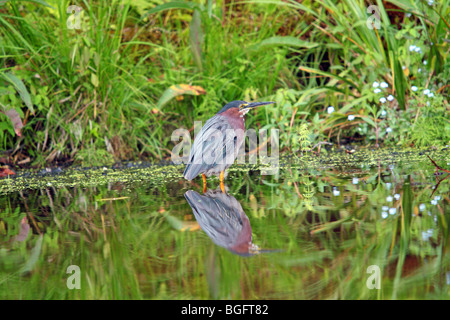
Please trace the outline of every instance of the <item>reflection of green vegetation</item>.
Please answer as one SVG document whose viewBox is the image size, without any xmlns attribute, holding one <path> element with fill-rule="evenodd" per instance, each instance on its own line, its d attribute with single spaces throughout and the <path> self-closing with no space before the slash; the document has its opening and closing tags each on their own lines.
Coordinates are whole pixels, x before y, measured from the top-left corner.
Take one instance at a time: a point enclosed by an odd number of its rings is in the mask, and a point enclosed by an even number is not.
<svg viewBox="0 0 450 320">
<path fill-rule="evenodd" d="M 310 176 L 304 175 L 301 180 L 302 186 L 302 194 L 305 205 L 308 210 L 312 210 L 313 198 L 315 193 L 315 189 L 313 185 L 315 183 L 311 180 Z"/>
<path fill-rule="evenodd" d="M 239 257 L 213 244 L 206 234 L 196 228 L 191 209 L 183 197 L 186 186 L 180 189 L 177 176 L 163 184 L 151 185 L 141 180 L 86 186 L 79 185 L 28 191 L 24 193 L 11 193 L 0 201 L 0 247 L 0 298 L 39 299 L 43 298 L 118 299 L 122 298 L 197 299 L 211 298 L 226 299 L 299 299 L 326 298 L 349 299 L 430 298 L 449 299 L 450 294 L 446 280 L 450 269 L 448 215 L 450 184 L 448 179 L 443 181 L 433 196 L 441 197 L 435 206 L 429 202 L 435 181 L 434 166 L 428 162 L 406 163 L 410 178 L 397 165 L 390 169 L 384 167 L 369 169 L 348 167 L 346 172 L 338 170 L 294 169 L 282 171 L 279 178 L 263 176 L 261 184 L 244 172 L 233 171 L 230 175 L 229 190 L 240 202 L 251 222 L 254 243 L 265 249 L 280 249 L 284 251 L 245 258 Z M 382 290 L 369 290 L 366 286 L 369 265 L 379 265 L 382 272 Z M 68 290 L 66 285 L 68 265 L 78 265 L 81 270 L 81 290 Z M 24 242 L 13 241 L 20 232 L 20 223 L 25 215 L 32 230 Z M 297 193 L 294 181 L 303 197 L 310 190 L 315 190 L 311 208 Z M 396 208 L 396 213 L 382 219 L 381 207 Z M 390 202 L 386 198 L 396 194 L 401 197 Z M 352 177 L 359 177 L 358 184 L 353 184 Z M 341 192 L 333 194 L 333 187 Z M 427 208 L 418 209 L 425 203 Z"/>
</svg>

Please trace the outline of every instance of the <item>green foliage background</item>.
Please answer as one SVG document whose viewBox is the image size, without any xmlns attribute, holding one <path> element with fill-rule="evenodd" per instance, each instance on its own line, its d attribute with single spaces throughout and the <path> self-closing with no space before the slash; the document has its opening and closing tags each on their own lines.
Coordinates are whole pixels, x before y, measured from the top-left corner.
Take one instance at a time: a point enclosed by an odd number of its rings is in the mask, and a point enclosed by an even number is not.
<svg viewBox="0 0 450 320">
<path fill-rule="evenodd" d="M 379 144 L 407 146 L 429 146 L 444 145 L 450 142 L 448 93 L 450 8 L 446 0 L 429 5 L 427 1 L 403 0 L 375 1 L 378 12 L 368 10 L 369 3 L 357 0 L 287 1 L 266 0 L 254 1 L 104 1 L 41 1 L 5 1 L 0 6 L 0 105 L 2 110 L 15 109 L 24 121 L 21 138 L 15 134 L 12 122 L 4 113 L 0 113 L 0 149 L 15 161 L 30 157 L 32 165 L 71 161 L 87 165 L 108 164 L 116 160 L 144 158 L 153 160 L 168 159 L 174 144 L 170 139 L 172 131 L 181 127 L 191 129 L 194 120 L 205 121 L 231 100 L 275 100 L 277 104 L 248 114 L 247 126 L 280 129 L 280 145 L 285 152 L 293 152 L 299 145 L 299 127 L 308 123 L 312 142 Z M 170 86 L 182 84 L 201 87 L 206 94 L 170 96 Z M 69 29 L 76 13 L 68 9 L 69 5 L 79 6 L 80 29 Z M 389 84 L 379 93 L 374 93 L 373 82 Z M 367 22 L 375 23 L 379 14 L 380 29 L 369 28 Z M 378 99 L 392 95 L 395 99 L 382 104 Z M 433 93 L 432 97 L 422 94 L 426 88 Z M 420 52 L 410 51 L 410 46 L 420 47 Z M 335 112 L 327 114 L 328 106 L 334 106 Z"/>
</svg>

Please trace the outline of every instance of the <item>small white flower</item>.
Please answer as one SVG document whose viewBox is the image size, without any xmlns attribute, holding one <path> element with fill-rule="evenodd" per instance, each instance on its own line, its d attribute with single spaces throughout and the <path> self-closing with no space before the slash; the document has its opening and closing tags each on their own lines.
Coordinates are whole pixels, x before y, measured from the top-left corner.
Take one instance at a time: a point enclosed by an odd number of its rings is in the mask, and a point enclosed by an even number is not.
<svg viewBox="0 0 450 320">
<path fill-rule="evenodd" d="M 423 63 L 425 65 L 427 65 L 427 60 L 424 60 Z"/>
<path fill-rule="evenodd" d="M 430 106 L 430 102 L 428 100 L 427 102 L 427 106 Z"/>
<path fill-rule="evenodd" d="M 386 127 L 386 132 L 388 133 L 392 132 L 392 128 L 388 127 L 387 129 Z"/>
<path fill-rule="evenodd" d="M 429 6 L 432 6 L 434 2 L 433 0 L 429 0 L 428 3 Z"/>
<path fill-rule="evenodd" d="M 441 200 L 441 196 L 436 196 L 435 195 L 434 200 L 438 201 Z"/>
<path fill-rule="evenodd" d="M 431 204 L 433 205 L 437 205 L 437 201 L 435 200 L 431 200 Z"/>
<path fill-rule="evenodd" d="M 416 91 L 418 90 L 417 86 L 413 86 L 412 85 L 411 90 L 415 92 Z"/>
<path fill-rule="evenodd" d="M 373 84 L 373 88 L 378 88 L 379 87 L 379 83 L 375 81 Z"/>
<path fill-rule="evenodd" d="M 387 202 L 392 202 L 393 201 L 393 197 L 392 196 L 388 196 L 386 199 Z"/>
<path fill-rule="evenodd" d="M 394 197 L 397 201 L 398 200 L 400 199 L 400 194 L 395 194 Z"/>
<path fill-rule="evenodd" d="M 388 183 L 385 184 L 386 188 L 389 190 L 391 188 L 392 184 L 388 182 Z"/>
<path fill-rule="evenodd" d="M 335 110 L 333 106 L 329 106 L 327 109 L 328 114 L 330 114 L 334 112 Z"/>
<path fill-rule="evenodd" d="M 352 180 L 352 183 L 356 185 L 357 184 L 359 183 L 359 179 L 356 177 L 355 176 Z"/>
<path fill-rule="evenodd" d="M 387 101 L 385 97 L 382 97 L 378 100 L 382 103 L 385 103 Z"/>
<path fill-rule="evenodd" d="M 381 215 L 383 219 L 386 219 L 388 217 L 388 213 L 386 211 L 382 211 Z"/>
<path fill-rule="evenodd" d="M 428 95 L 429 99 L 430 98 L 434 97 L 434 93 L 430 92 Z"/>
<path fill-rule="evenodd" d="M 420 73 L 422 71 L 421 68 L 418 68 L 418 72 Z"/>
<path fill-rule="evenodd" d="M 395 208 L 390 208 L 389 210 L 389 214 L 394 215 L 396 213 L 397 209 Z"/>
<path fill-rule="evenodd" d="M 422 233 L 422 237 L 423 241 L 428 241 L 430 237 L 427 232 L 423 231 Z"/>
<path fill-rule="evenodd" d="M 419 47 L 417 47 L 413 50 L 416 52 L 421 52 L 421 48 Z"/>
<path fill-rule="evenodd" d="M 375 93 L 377 94 L 381 92 L 381 89 L 377 88 L 374 90 L 374 94 Z"/>
<path fill-rule="evenodd" d="M 47 186 L 51 186 L 53 185 L 49 182 L 48 181 Z"/>
<path fill-rule="evenodd" d="M 381 88 L 388 88 L 389 86 L 386 82 L 382 82 L 380 85 Z"/>
<path fill-rule="evenodd" d="M 415 45 L 410 45 L 409 48 L 410 51 L 414 51 L 416 47 Z"/>
<path fill-rule="evenodd" d="M 333 195 L 335 196 L 339 196 L 340 195 L 340 191 L 338 190 L 333 190 Z"/>
<path fill-rule="evenodd" d="M 388 211 L 389 209 L 389 207 L 387 206 L 383 206 L 382 209 L 384 211 Z"/>
<path fill-rule="evenodd" d="M 355 118 L 355 116 L 353 115 L 349 115 L 348 118 L 349 121 L 353 121 Z"/>
<path fill-rule="evenodd" d="M 393 101 L 394 99 L 395 98 L 391 95 L 390 94 L 387 98 L 388 101 Z"/>
<path fill-rule="evenodd" d="M 426 207 L 425 204 L 424 205 L 423 203 L 419 205 L 419 209 L 421 212 L 425 210 Z"/>
<path fill-rule="evenodd" d="M 430 92 L 430 90 L 429 89 L 425 89 L 423 92 L 424 95 L 428 95 Z"/>
<path fill-rule="evenodd" d="M 402 70 L 405 70 L 406 68 L 406 66 L 402 66 Z"/>
<path fill-rule="evenodd" d="M 386 116 L 387 112 L 384 110 L 381 111 L 381 116 Z"/>
</svg>

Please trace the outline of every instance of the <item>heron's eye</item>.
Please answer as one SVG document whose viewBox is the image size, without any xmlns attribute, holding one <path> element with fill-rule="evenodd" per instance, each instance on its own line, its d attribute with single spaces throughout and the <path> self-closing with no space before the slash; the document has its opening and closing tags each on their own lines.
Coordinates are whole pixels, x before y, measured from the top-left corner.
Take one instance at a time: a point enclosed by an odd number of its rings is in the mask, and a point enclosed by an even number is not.
<svg viewBox="0 0 450 320">
<path fill-rule="evenodd" d="M 248 107 L 248 104 L 241 104 L 239 107 L 240 110 L 244 109 L 247 105 Z"/>
</svg>

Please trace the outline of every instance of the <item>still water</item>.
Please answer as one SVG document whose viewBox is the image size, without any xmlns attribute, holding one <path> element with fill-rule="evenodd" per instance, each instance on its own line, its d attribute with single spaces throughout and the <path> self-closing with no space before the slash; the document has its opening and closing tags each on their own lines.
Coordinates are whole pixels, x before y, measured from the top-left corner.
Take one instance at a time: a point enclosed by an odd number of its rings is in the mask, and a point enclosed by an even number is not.
<svg viewBox="0 0 450 320">
<path fill-rule="evenodd" d="M 375 165 L 354 164 L 350 167 L 335 167 L 308 169 L 286 165 L 275 176 L 263 176 L 257 171 L 232 171 L 226 182 L 227 194 L 221 193 L 217 178 L 208 179 L 208 192 L 203 193 L 201 181 L 187 182 L 179 175 L 157 183 L 143 173 L 138 182 L 125 179 L 87 186 L 80 183 L 24 189 L 0 194 L 0 298 L 5 299 L 422 299 L 450 299 L 449 204 L 450 180 L 428 160 L 406 162 L 381 162 Z M 446 169 L 448 160 L 444 159 L 437 163 Z M 105 168 L 105 174 L 114 170 Z"/>
</svg>

